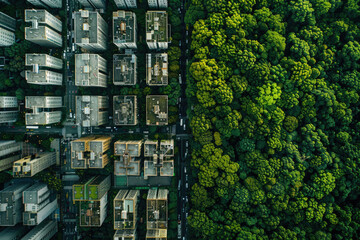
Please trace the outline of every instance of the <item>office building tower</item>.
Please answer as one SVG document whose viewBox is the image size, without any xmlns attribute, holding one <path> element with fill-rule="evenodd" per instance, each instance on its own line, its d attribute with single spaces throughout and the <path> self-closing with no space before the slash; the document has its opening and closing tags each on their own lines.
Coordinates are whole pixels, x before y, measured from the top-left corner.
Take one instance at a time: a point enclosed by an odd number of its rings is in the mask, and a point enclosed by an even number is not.
<svg viewBox="0 0 360 240">
<path fill-rule="evenodd" d="M 141 154 L 141 148 L 142 142 L 141 140 L 135 141 L 120 141 L 120 140 L 114 143 L 114 156 L 118 156 L 120 158 L 115 160 L 114 165 L 114 174 L 117 176 L 140 176 L 140 162 L 139 158 Z"/>
<path fill-rule="evenodd" d="M 98 12 L 85 10 L 81 10 L 74 13 L 74 41 L 78 46 L 91 51 L 105 51 L 107 48 L 107 43 L 108 25 Z"/>
<path fill-rule="evenodd" d="M 27 231 L 27 227 L 21 225 L 17 225 L 19 226 L 8 227 L 4 229 L 4 230 L 0 232 L 0 240 L 17 240 L 21 239 L 21 237 L 25 235 Z"/>
<path fill-rule="evenodd" d="M 87 8 L 91 8 L 100 9 L 105 8 L 106 2 L 105 0 L 78 0 L 80 4 L 81 4 L 85 7 Z"/>
<path fill-rule="evenodd" d="M 107 207 L 108 203 L 107 194 L 111 186 L 110 176 L 96 176 L 98 177 L 93 177 L 87 181 L 81 184 L 77 184 L 73 185 L 73 201 L 80 201 L 79 208 L 80 206 L 80 226 L 89 227 L 100 227 L 104 221 L 107 215 Z"/>
<path fill-rule="evenodd" d="M 148 4 L 150 8 L 167 8 L 168 6 L 168 0 L 148 0 Z"/>
<path fill-rule="evenodd" d="M 25 27 L 25 39 L 34 43 L 47 47 L 62 47 L 62 37 L 60 33 L 62 30 L 62 24 L 60 20 L 55 17 L 45 10 L 41 9 L 36 10 L 34 9 L 25 9 L 25 22 L 31 22 L 31 27 Z"/>
<path fill-rule="evenodd" d="M 18 115 L 18 102 L 16 97 L 8 96 L 0 96 L 0 124 L 3 123 L 7 123 L 16 122 Z"/>
<path fill-rule="evenodd" d="M 154 140 L 146 140 L 144 143 L 144 155 L 145 159 L 144 164 L 144 179 L 146 179 L 150 176 L 165 176 L 170 177 L 174 175 L 174 159 L 173 161 L 174 153 L 174 140 L 161 140 L 159 145 L 157 140 L 153 141 Z"/>
<path fill-rule="evenodd" d="M 127 48 L 136 49 L 137 47 L 136 42 L 137 32 L 137 28 L 136 17 L 135 13 L 128 11 L 122 11 L 120 10 L 116 12 L 113 12 L 113 43 L 120 48 Z"/>
<path fill-rule="evenodd" d="M 22 238 L 20 239 L 23 240 L 50 240 L 56 234 L 58 230 L 58 226 L 56 221 L 54 220 L 48 220 L 50 221 L 45 221 L 40 224 L 36 226 L 27 234 Z"/>
<path fill-rule="evenodd" d="M 150 95 L 146 96 L 146 124 L 149 125 L 154 125 L 159 126 L 164 125 L 168 125 L 168 96 L 166 95 Z"/>
<path fill-rule="evenodd" d="M 22 192 L 32 184 L 25 182 L 18 182 L 14 184 L 7 187 L 0 191 L 0 226 L 14 226 L 22 221 L 23 204 L 22 203 Z"/>
<path fill-rule="evenodd" d="M 137 125 L 137 96 L 135 95 L 123 95 L 119 96 L 114 96 L 113 99 L 113 121 L 115 125 Z"/>
<path fill-rule="evenodd" d="M 61 8 L 62 6 L 62 0 L 28 0 L 26 1 L 37 7 L 50 8 Z"/>
<path fill-rule="evenodd" d="M 121 9 L 133 8 L 137 8 L 137 4 L 136 0 L 114 0 L 115 3 L 118 8 Z"/>
<path fill-rule="evenodd" d="M 117 236 L 118 239 L 136 239 L 137 215 L 137 205 L 140 192 L 139 190 L 120 190 L 114 199 L 114 229 L 117 230 L 114 236 L 114 240 Z"/>
<path fill-rule="evenodd" d="M 0 27 L 0 47 L 5 47 L 13 45 L 15 42 L 15 33 L 8 30 L 4 28 Z"/>
<path fill-rule="evenodd" d="M 100 168 L 104 168 L 109 162 L 109 158 L 107 153 L 110 148 L 111 136 L 86 136 L 71 142 L 71 167 L 74 169 Z"/>
<path fill-rule="evenodd" d="M 137 81 L 137 58 L 135 54 L 117 54 L 113 55 L 113 81 L 114 85 L 135 85 Z"/>
<path fill-rule="evenodd" d="M 1 12 L 0 13 L 0 27 L 8 30 L 12 32 L 15 32 L 16 30 L 16 20 L 13 18 Z"/>
<path fill-rule="evenodd" d="M 21 158 L 21 154 L 22 144 L 18 143 L 13 140 L 0 140 L 0 172 L 4 170 L 8 169 L 12 167 L 14 161 L 18 160 Z"/>
<path fill-rule="evenodd" d="M 63 76 L 62 73 L 59 73 L 47 70 L 40 70 L 39 67 L 43 67 L 47 68 L 60 70 L 63 66 L 63 61 L 55 57 L 44 54 L 32 54 L 25 54 L 25 66 L 32 66 L 32 71 L 28 70 L 25 71 L 25 78 L 27 82 L 32 84 L 47 85 L 62 85 Z"/>
<path fill-rule="evenodd" d="M 26 125 L 46 125 L 60 122 L 62 113 L 60 109 L 58 109 L 62 107 L 62 97 L 48 96 L 25 96 L 25 108 L 32 109 L 32 113 L 25 113 L 25 121 Z"/>
<path fill-rule="evenodd" d="M 107 112 L 108 104 L 108 97 L 104 96 L 76 96 L 76 123 L 81 125 L 84 127 L 96 126 L 100 126 L 108 122 L 108 110 Z"/>
<path fill-rule="evenodd" d="M 85 53 L 81 54 L 75 54 L 75 86 L 94 87 L 107 87 L 107 61 L 98 54 L 90 54 Z"/>
<path fill-rule="evenodd" d="M 168 216 L 168 189 L 149 189 L 146 203 L 147 223 L 147 231 L 146 238 L 157 239 L 162 239 L 167 240 Z"/>
<path fill-rule="evenodd" d="M 167 49 L 168 47 L 169 38 L 168 27 L 168 16 L 166 11 L 147 11 L 146 14 L 146 38 L 147 44 L 149 49 Z"/>
<path fill-rule="evenodd" d="M 167 53 L 149 53 L 147 54 L 146 55 L 146 81 L 148 85 L 153 86 L 163 86 L 168 84 L 168 57 Z"/>
<path fill-rule="evenodd" d="M 43 152 L 38 154 L 26 157 L 14 162 L 13 165 L 13 177 L 31 177 L 56 163 L 56 159 L 57 157 L 55 152 Z"/>
</svg>

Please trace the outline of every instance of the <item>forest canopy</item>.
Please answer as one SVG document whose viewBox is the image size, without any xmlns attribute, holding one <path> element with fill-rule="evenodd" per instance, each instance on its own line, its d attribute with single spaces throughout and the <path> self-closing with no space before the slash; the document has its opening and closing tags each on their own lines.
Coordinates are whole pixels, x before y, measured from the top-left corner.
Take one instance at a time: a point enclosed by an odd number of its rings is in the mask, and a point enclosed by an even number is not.
<svg viewBox="0 0 360 240">
<path fill-rule="evenodd" d="M 196 0 L 191 0 L 184 20 L 191 30 L 191 46 L 192 59 L 187 81 L 187 95 L 192 106 L 190 120 L 194 141 L 191 157 L 192 170 L 195 181 L 191 188 L 191 210 L 188 219 L 194 239 L 347 239 L 360 239 L 360 116 L 359 112 L 360 76 L 360 5 L 358 0 Z"/>
</svg>

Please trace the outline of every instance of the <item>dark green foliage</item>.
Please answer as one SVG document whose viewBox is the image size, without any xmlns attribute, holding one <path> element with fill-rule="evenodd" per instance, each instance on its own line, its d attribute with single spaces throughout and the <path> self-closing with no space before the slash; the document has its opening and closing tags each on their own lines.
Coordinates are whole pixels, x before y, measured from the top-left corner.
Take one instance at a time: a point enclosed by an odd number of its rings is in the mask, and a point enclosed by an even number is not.
<svg viewBox="0 0 360 240">
<path fill-rule="evenodd" d="M 193 58 L 190 62 L 187 86 L 188 101 L 192 104 L 189 116 L 194 140 L 191 164 L 196 181 L 191 188 L 191 209 L 188 221 L 192 229 L 192 239 L 356 239 L 360 239 L 360 144 L 360 105 L 359 101 L 360 87 L 360 27 L 359 20 L 360 14 L 359 1 L 321 0 L 261 0 L 257 1 L 213 0 L 191 0 L 186 18 L 192 34 L 190 48 Z"/>
</svg>

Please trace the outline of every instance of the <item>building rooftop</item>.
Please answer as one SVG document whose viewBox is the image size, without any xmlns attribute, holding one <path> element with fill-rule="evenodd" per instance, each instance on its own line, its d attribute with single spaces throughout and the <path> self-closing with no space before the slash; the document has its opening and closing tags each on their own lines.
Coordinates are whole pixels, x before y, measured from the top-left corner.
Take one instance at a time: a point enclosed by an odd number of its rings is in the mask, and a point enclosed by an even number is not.
<svg viewBox="0 0 360 240">
<path fill-rule="evenodd" d="M 123 95 L 119 96 L 114 96 L 113 99 L 113 109 L 114 113 L 113 116 L 113 120 L 115 125 L 136 125 L 137 123 L 137 96 L 135 95 Z"/>
<path fill-rule="evenodd" d="M 35 29 L 38 23 L 43 24 L 50 26 L 50 27 L 59 32 L 63 31 L 62 30 L 62 24 L 61 20 L 58 19 L 52 15 L 47 11 L 43 9 L 26 9 L 25 12 L 25 22 L 32 22 L 34 28 L 35 26 Z M 37 23 L 33 23 L 36 22 L 38 22 Z"/>
<path fill-rule="evenodd" d="M 81 10 L 77 12 L 74 12 L 74 32 L 75 34 L 74 39 L 75 43 L 97 43 L 98 41 L 98 33 L 99 35 L 102 31 L 105 35 L 107 32 L 107 25 L 98 12 L 95 11 Z"/>
<path fill-rule="evenodd" d="M 25 65 L 28 66 L 51 67 L 49 68 L 61 69 L 63 65 L 63 61 L 62 60 L 55 57 L 51 56 L 47 54 L 38 54 L 35 53 L 31 54 L 25 54 Z"/>
<path fill-rule="evenodd" d="M 125 229 L 135 229 L 136 227 L 137 215 L 137 203 L 140 192 L 139 190 L 120 190 L 114 199 L 114 229 L 118 230 Z"/>
<path fill-rule="evenodd" d="M 116 12 L 113 12 L 113 42 L 114 44 L 121 43 L 132 43 L 136 42 L 135 36 L 136 32 L 136 17 L 135 13 L 128 11 L 122 11 L 120 10 Z"/>
<path fill-rule="evenodd" d="M 168 197 L 167 199 L 168 194 L 168 190 L 166 189 L 151 189 L 148 191 L 147 204 L 147 230 L 167 229 L 168 209 Z"/>
<path fill-rule="evenodd" d="M 166 11 L 147 11 L 146 14 L 146 38 L 147 42 L 169 42 L 168 33 L 168 16 Z"/>
<path fill-rule="evenodd" d="M 138 141 L 118 141 L 114 143 L 114 154 L 115 156 L 119 156 L 119 160 L 115 160 L 114 165 L 114 174 L 120 176 L 135 175 L 139 176 L 140 174 L 140 160 L 136 158 L 140 157 L 142 141 L 140 140 Z"/>
<path fill-rule="evenodd" d="M 155 126 L 162 125 L 167 125 L 168 123 L 168 96 L 166 95 L 150 95 L 146 96 L 146 125 L 157 125 Z"/>
<path fill-rule="evenodd" d="M 100 227 L 105 219 L 107 215 L 107 194 L 106 194 L 98 201 L 84 201 L 80 202 L 79 206 L 80 210 L 80 226 L 85 227 Z"/>
<path fill-rule="evenodd" d="M 147 68 L 146 76 L 146 80 L 148 85 L 152 86 L 156 86 L 167 85 L 168 83 L 168 57 L 167 53 L 148 53 L 146 57 L 146 70 Z"/>
<path fill-rule="evenodd" d="M 106 60 L 97 54 L 75 54 L 75 85 L 78 86 L 107 87 L 107 78 L 106 74 L 107 70 L 107 64 Z"/>
<path fill-rule="evenodd" d="M 101 175 L 94 177 L 92 177 L 82 183 L 73 185 L 73 197 L 74 201 L 83 201 L 87 200 L 96 201 L 100 201 L 103 196 L 107 193 L 111 186 L 111 183 L 110 176 L 106 176 Z"/>
<path fill-rule="evenodd" d="M 113 83 L 116 85 L 135 85 L 136 83 L 136 63 L 137 59 L 135 54 L 116 54 L 114 55 L 113 56 Z"/>
<path fill-rule="evenodd" d="M 76 122 L 84 127 L 97 126 L 103 125 L 103 124 L 107 123 L 108 119 L 108 110 L 107 112 L 108 104 L 108 96 L 76 96 Z"/>
<path fill-rule="evenodd" d="M 174 161 L 172 157 L 174 156 L 174 143 L 173 139 L 169 140 L 160 140 L 160 148 L 157 141 L 146 140 L 144 144 L 144 156 L 146 159 L 144 162 L 144 178 L 146 179 L 150 176 L 158 176 L 158 169 L 160 169 L 160 176 L 173 176 L 174 172 Z"/>
</svg>

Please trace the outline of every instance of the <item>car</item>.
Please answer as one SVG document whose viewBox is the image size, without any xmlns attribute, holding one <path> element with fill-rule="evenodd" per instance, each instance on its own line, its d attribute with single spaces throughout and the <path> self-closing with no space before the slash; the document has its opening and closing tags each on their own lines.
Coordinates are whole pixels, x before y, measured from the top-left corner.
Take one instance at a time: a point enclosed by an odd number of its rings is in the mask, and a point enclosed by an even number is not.
<svg viewBox="0 0 360 240">
<path fill-rule="evenodd" d="M 183 125 L 183 129 L 185 132 L 186 128 L 186 124 Z"/>
<path fill-rule="evenodd" d="M 179 46 L 181 46 L 181 41 L 179 41 Z"/>
<path fill-rule="evenodd" d="M 179 83 L 182 84 L 182 81 L 181 74 L 179 74 Z"/>
<path fill-rule="evenodd" d="M 47 129 L 50 129 L 52 127 L 50 126 L 46 126 Z"/>
<path fill-rule="evenodd" d="M 181 117 L 180 122 L 180 126 L 183 126 L 183 119 Z"/>
<path fill-rule="evenodd" d="M 186 174 L 187 173 L 186 168 L 185 166 L 184 168 L 184 173 Z"/>
<path fill-rule="evenodd" d="M 181 180 L 179 180 L 178 185 L 178 191 L 180 191 L 181 185 Z"/>
<path fill-rule="evenodd" d="M 189 147 L 188 141 L 186 141 L 186 148 L 188 148 L 188 145 Z"/>
<path fill-rule="evenodd" d="M 186 183 L 186 188 L 188 188 L 188 183 Z"/>
<path fill-rule="evenodd" d="M 129 130 L 128 133 L 132 133 L 131 134 L 135 132 L 131 130 Z"/>
<path fill-rule="evenodd" d="M 186 175 L 186 181 L 188 181 L 188 175 Z"/>
<path fill-rule="evenodd" d="M 70 118 L 72 118 L 72 116 L 73 116 L 71 112 L 70 113 Z"/>
<path fill-rule="evenodd" d="M 186 43 L 188 43 L 188 39 L 186 39 Z"/>
</svg>

